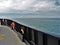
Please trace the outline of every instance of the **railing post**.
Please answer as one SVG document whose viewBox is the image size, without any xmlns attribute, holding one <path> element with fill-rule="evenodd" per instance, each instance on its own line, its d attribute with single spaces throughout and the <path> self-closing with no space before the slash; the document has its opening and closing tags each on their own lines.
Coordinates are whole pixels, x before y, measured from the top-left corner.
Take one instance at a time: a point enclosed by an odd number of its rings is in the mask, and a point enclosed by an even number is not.
<svg viewBox="0 0 60 45">
<path fill-rule="evenodd" d="M 47 45 L 47 34 L 43 34 L 43 45 Z"/>
</svg>

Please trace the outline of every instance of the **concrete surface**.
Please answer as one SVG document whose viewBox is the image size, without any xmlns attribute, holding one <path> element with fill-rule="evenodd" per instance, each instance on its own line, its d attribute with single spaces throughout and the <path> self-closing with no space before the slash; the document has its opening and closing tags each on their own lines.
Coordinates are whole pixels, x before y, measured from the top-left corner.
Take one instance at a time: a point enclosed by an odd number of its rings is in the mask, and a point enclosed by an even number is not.
<svg viewBox="0 0 60 45">
<path fill-rule="evenodd" d="M 6 26 L 1 26 L 0 24 L 0 45 L 27 45 L 25 43 L 21 41 L 16 33 L 8 27 Z"/>
</svg>

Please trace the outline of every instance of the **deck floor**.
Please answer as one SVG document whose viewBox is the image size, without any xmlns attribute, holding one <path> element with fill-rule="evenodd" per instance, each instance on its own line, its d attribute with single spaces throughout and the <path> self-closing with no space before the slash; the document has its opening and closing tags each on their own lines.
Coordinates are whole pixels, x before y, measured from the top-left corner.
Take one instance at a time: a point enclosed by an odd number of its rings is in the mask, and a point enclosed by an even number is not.
<svg viewBox="0 0 60 45">
<path fill-rule="evenodd" d="M 8 27 L 6 26 L 0 26 L 0 45 L 27 45 L 25 43 L 21 41 L 16 33 Z"/>
</svg>

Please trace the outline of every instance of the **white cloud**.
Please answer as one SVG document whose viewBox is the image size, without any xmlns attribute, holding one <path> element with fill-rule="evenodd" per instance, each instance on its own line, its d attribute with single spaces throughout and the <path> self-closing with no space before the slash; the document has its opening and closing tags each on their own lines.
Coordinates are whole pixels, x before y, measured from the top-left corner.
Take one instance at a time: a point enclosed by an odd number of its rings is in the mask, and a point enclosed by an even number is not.
<svg viewBox="0 0 60 45">
<path fill-rule="evenodd" d="M 51 1 L 53 0 L 0 0 L 0 12 L 26 12 L 24 13 L 29 12 L 33 12 L 31 13 L 39 11 L 43 11 L 56 10 L 60 10 L 60 6 L 56 6 L 55 4 L 56 0 Z"/>
<path fill-rule="evenodd" d="M 0 0 L 0 12 L 6 12 L 8 9 L 9 11 L 9 9 L 11 6 L 12 1 L 8 0 L 10 1 L 6 0 L 2 0 L 1 2 Z"/>
</svg>

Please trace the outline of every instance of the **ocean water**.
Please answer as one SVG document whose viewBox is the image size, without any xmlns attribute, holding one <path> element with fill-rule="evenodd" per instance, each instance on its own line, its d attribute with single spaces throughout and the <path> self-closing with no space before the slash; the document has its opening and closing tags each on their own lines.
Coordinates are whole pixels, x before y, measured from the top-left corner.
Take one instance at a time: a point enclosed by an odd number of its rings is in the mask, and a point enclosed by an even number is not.
<svg viewBox="0 0 60 45">
<path fill-rule="evenodd" d="M 33 28 L 43 32 L 46 32 L 50 34 L 56 35 L 60 37 L 60 18 L 16 18 L 13 20 L 15 20 L 21 23 L 26 25 L 27 26 L 28 24 L 29 27 L 33 27 Z"/>
<path fill-rule="evenodd" d="M 5 14 L 1 15 L 0 13 L 0 18 L 8 18 L 16 21 L 17 22 L 18 22 L 24 25 L 35 29 L 39 31 L 41 31 L 47 33 L 52 34 L 58 37 L 60 37 L 60 16 L 58 16 L 56 15 L 58 14 L 54 15 L 55 13 L 52 14 L 55 16 L 50 15 L 50 16 L 47 14 L 44 15 L 46 16 L 41 15 L 43 16 L 39 15 L 27 15 L 15 14 Z M 51 14 L 50 12 L 49 14 Z"/>
</svg>

